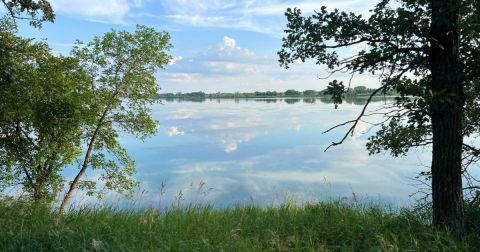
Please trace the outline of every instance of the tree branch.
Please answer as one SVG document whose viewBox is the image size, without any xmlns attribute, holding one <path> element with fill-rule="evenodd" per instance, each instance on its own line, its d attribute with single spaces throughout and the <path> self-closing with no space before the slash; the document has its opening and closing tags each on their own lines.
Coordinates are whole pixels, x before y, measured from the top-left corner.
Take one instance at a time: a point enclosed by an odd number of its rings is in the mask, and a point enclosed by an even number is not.
<svg viewBox="0 0 480 252">
<path fill-rule="evenodd" d="M 345 134 L 341 140 L 336 142 L 332 142 L 324 151 L 326 152 L 330 147 L 342 144 L 348 136 L 349 134 L 353 133 L 354 130 L 360 120 L 364 115 L 366 110 L 372 99 L 379 91 L 383 90 L 394 83 L 394 81 L 395 81 L 401 78 L 408 70 L 408 69 L 409 68 L 405 69 L 394 78 L 389 80 L 383 85 L 374 91 L 370 95 L 365 104 L 361 112 L 356 119 L 333 127 L 331 129 L 327 130 L 327 132 L 334 128 L 353 122 L 353 124 Z"/>
</svg>

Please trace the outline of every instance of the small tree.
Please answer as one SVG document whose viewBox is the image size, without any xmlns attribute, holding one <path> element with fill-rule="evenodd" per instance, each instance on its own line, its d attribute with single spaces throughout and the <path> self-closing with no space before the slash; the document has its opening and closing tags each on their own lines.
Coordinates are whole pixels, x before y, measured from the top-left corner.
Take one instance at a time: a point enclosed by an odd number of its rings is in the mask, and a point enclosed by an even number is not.
<svg viewBox="0 0 480 252">
<path fill-rule="evenodd" d="M 167 65 L 171 58 L 166 52 L 171 48 L 168 35 L 143 26 L 138 26 L 134 33 L 112 31 L 107 33 L 102 37 L 95 37 L 92 42 L 85 45 L 78 43 L 71 54 L 78 59 L 90 77 L 90 91 L 91 95 L 89 117 L 89 123 L 83 127 L 83 141 L 85 145 L 85 154 L 80 166 L 78 173 L 70 184 L 59 209 L 62 214 L 76 188 L 83 188 L 93 193 L 97 187 L 97 181 L 82 180 L 84 175 L 89 167 L 95 170 L 102 170 L 99 180 L 104 182 L 107 189 L 115 190 L 122 193 L 131 191 L 136 184 L 132 176 L 135 170 L 134 162 L 120 145 L 117 139 L 119 129 L 143 139 L 156 132 L 156 122 L 151 118 L 149 105 L 155 102 L 159 88 L 154 75 L 157 70 Z"/>
<path fill-rule="evenodd" d="M 279 53 L 281 65 L 286 67 L 295 61 L 310 58 L 316 59 L 318 64 L 326 64 L 334 73 L 340 71 L 348 71 L 353 74 L 360 73 L 380 74 L 381 86 L 373 91 L 364 107 L 357 118 L 337 126 L 350 125 L 343 138 L 330 146 L 341 144 L 353 132 L 359 121 L 364 115 L 367 107 L 375 94 L 395 88 L 398 93 L 393 110 L 379 132 L 371 138 L 367 146 L 371 153 L 389 149 L 394 156 L 403 155 L 412 147 L 432 145 L 431 177 L 432 181 L 433 221 L 437 227 L 448 227 L 459 239 L 464 233 L 464 218 L 462 184 L 462 153 L 478 156 L 480 152 L 477 148 L 463 144 L 463 136 L 478 133 L 478 122 L 480 79 L 480 1 L 468 0 L 457 1 L 449 0 L 401 0 L 396 7 L 392 7 L 389 0 L 381 0 L 372 11 L 370 18 L 365 18 L 361 15 L 337 11 L 330 12 L 324 7 L 310 17 L 303 17 L 298 9 L 288 9 L 286 13 L 288 23 L 282 49 Z M 364 45 L 366 49 L 344 58 L 340 57 L 334 50 L 354 45 Z M 334 81 L 331 86 L 339 103 L 345 90 Z"/>
</svg>

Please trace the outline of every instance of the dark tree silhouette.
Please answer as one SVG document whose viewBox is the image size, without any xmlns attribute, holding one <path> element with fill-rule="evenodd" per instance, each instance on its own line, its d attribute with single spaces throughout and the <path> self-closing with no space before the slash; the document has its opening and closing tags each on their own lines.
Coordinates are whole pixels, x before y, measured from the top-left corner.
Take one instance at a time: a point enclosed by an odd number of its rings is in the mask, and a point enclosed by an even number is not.
<svg viewBox="0 0 480 252">
<path fill-rule="evenodd" d="M 368 18 L 352 13 L 348 13 L 337 10 L 330 12 L 324 7 L 310 17 L 304 17 L 299 9 L 288 9 L 286 13 L 288 23 L 282 49 L 279 53 L 280 64 L 285 67 L 298 60 L 315 59 L 317 64 L 326 65 L 332 73 L 347 72 L 354 74 L 368 73 L 380 75 L 381 86 L 373 92 L 357 118 L 334 127 L 349 126 L 345 136 L 330 146 L 341 144 L 354 130 L 360 120 L 367 115 L 366 110 L 374 95 L 393 89 L 399 93 L 380 130 L 376 135 L 370 138 L 367 147 L 372 154 L 389 149 L 394 156 L 404 155 L 411 147 L 432 145 L 431 179 L 432 183 L 433 221 L 437 227 L 448 228 L 460 239 L 464 234 L 464 215 L 462 185 L 462 156 L 471 155 L 478 156 L 479 152 L 476 147 L 463 145 L 463 137 L 477 133 L 479 129 L 480 51 L 480 1 L 472 0 L 457 1 L 453 0 L 403 0 L 395 2 L 395 7 L 387 0 L 383 0 L 375 6 Z M 340 103 L 344 92 L 348 90 L 340 82 L 332 81 L 329 91 L 333 94 L 336 103 Z M 342 57 L 334 50 L 355 45 L 364 45 L 365 49 L 351 56 Z"/>
</svg>

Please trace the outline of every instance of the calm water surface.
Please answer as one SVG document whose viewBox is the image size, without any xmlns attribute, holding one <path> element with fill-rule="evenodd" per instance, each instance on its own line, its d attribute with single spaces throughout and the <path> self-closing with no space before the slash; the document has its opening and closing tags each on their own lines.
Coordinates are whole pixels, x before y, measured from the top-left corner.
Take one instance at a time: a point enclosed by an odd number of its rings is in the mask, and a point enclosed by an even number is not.
<svg viewBox="0 0 480 252">
<path fill-rule="evenodd" d="M 341 128 L 326 134 L 321 133 L 330 127 L 355 117 L 362 107 L 362 101 L 342 104 L 336 111 L 332 105 L 318 99 L 226 100 L 206 100 L 202 102 L 182 101 L 165 101 L 153 107 L 153 117 L 161 123 L 157 135 L 142 142 L 128 136 L 122 136 L 121 141 L 136 161 L 138 172 L 136 178 L 142 183 L 133 201 L 118 200 L 121 204 L 146 207 L 164 207 L 173 204 L 212 204 L 218 208 L 238 204 L 275 205 L 287 201 L 303 202 L 330 199 L 352 199 L 354 194 L 357 200 L 392 203 L 399 206 L 409 204 L 414 200 L 408 196 L 417 190 L 412 179 L 430 163 L 428 152 L 413 152 L 403 158 L 393 158 L 386 154 L 369 156 L 365 148 L 366 139 L 377 130 L 366 123 L 361 123 L 358 130 L 341 145 L 324 152 L 325 148 L 332 142 L 340 139 L 347 128 Z M 381 107 L 385 102 L 375 102 L 370 110 Z M 371 117 L 372 122 L 380 119 Z"/>
</svg>

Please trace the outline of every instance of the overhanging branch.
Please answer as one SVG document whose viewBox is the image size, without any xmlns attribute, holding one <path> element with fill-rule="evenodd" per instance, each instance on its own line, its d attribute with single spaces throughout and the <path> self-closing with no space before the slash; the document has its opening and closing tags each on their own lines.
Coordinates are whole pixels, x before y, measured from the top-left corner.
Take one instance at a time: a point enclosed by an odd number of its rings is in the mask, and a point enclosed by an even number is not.
<svg viewBox="0 0 480 252">
<path fill-rule="evenodd" d="M 363 106 L 362 110 L 356 119 L 345 122 L 341 124 L 335 126 L 324 132 L 324 133 L 328 132 L 337 127 L 345 125 L 349 123 L 353 123 L 353 124 L 348 130 L 345 134 L 340 141 L 334 142 L 331 143 L 324 151 L 326 152 L 330 147 L 342 144 L 348 136 L 348 135 L 353 134 L 353 132 L 358 123 L 365 114 L 367 108 L 374 96 L 379 92 L 385 89 L 401 78 L 408 70 L 410 68 L 407 68 L 403 70 L 394 78 L 390 79 L 384 84 L 380 87 L 372 92 L 367 100 L 365 105 Z"/>
</svg>

